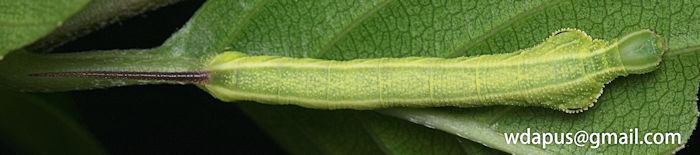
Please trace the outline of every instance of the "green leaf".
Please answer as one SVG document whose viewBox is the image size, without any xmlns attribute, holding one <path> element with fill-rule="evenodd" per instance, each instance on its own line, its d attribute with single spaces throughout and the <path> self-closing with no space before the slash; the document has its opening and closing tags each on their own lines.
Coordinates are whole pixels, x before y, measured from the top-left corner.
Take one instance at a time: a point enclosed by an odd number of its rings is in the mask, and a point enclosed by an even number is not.
<svg viewBox="0 0 700 155">
<path fill-rule="evenodd" d="M 15 57 L 5 61 L 0 61 L 0 72 L 4 73 L 0 77 L 0 85 L 16 90 L 25 91 L 51 91 L 70 90 L 141 84 L 165 83 L 161 81 L 110 80 L 98 79 L 85 80 L 81 79 L 50 79 L 27 77 L 28 74 L 40 72 L 57 72 L 71 70 L 94 70 L 117 69 L 125 71 L 177 71 L 194 70 L 198 63 L 198 58 L 187 59 L 182 57 L 176 58 L 150 54 L 161 49 L 170 50 L 165 48 L 140 50 L 123 50 L 80 53 L 54 54 L 55 55 L 37 54 L 51 49 L 56 46 L 113 22 L 120 18 L 126 18 L 148 10 L 177 2 L 180 0 L 126 0 L 122 1 L 104 0 L 92 0 L 84 8 L 65 21 L 63 25 L 50 34 L 24 49 L 19 49 L 5 57 Z"/>
<path fill-rule="evenodd" d="M 90 0 L 68 0 L 60 1 L 38 0 L 0 0 L 0 10 L 3 10 L 0 14 L 0 61 L 9 52 L 27 45 L 48 34 L 56 28 L 61 26 L 65 20 L 82 8 Z"/>
<path fill-rule="evenodd" d="M 375 153 L 467 153 L 484 149 L 471 143 L 477 142 L 506 152 L 532 154 L 559 153 L 671 153 L 684 144 L 648 145 L 644 144 L 616 145 L 601 145 L 596 149 L 571 145 L 548 145 L 545 150 L 539 145 L 505 144 L 504 132 L 524 132 L 528 127 L 534 132 L 562 133 L 582 131 L 593 132 L 628 132 L 630 128 L 639 128 L 640 132 L 676 132 L 682 134 L 682 143 L 686 142 L 697 122 L 696 96 L 699 82 L 700 22 L 700 3 L 693 1 L 679 2 L 657 1 L 529 1 L 517 3 L 506 1 L 442 1 L 438 2 L 385 0 L 348 2 L 324 1 L 282 1 L 252 0 L 237 1 L 209 0 L 189 22 L 160 48 L 139 52 L 123 52 L 129 59 L 110 52 L 102 57 L 94 53 L 92 57 L 83 57 L 93 62 L 70 67 L 71 62 L 76 60 L 64 55 L 47 55 L 41 57 L 52 61 L 20 61 L 0 65 L 0 71 L 7 70 L 6 66 L 41 66 L 39 71 L 82 70 L 95 69 L 153 71 L 177 71 L 201 69 L 201 63 L 191 61 L 207 58 L 227 50 L 241 51 L 254 55 L 277 55 L 295 57 L 310 57 L 343 60 L 363 58 L 421 56 L 450 57 L 512 52 L 518 49 L 531 47 L 557 30 L 564 28 L 580 28 L 594 38 L 609 40 L 640 29 L 655 29 L 665 38 L 668 51 L 659 70 L 648 74 L 618 78 L 608 85 L 596 106 L 583 113 L 573 115 L 540 108 L 505 107 L 402 109 L 386 109 L 379 112 L 444 131 L 457 136 L 448 135 L 392 118 L 365 111 L 319 111 L 287 106 L 275 106 L 237 103 L 286 148 L 293 153 L 343 153 L 352 152 Z M 21 89 L 67 90 L 125 85 L 139 83 L 93 83 L 89 80 L 64 81 L 52 84 L 50 79 L 40 84 L 31 82 L 38 79 L 24 77 L 19 74 L 38 70 L 26 67 L 0 77 L 0 83 L 16 80 L 25 82 L 14 87 Z M 148 55 L 154 62 L 139 61 L 138 55 Z M 459 136 L 475 142 L 461 143 L 465 139 L 449 140 Z M 434 152 L 429 151 L 436 147 L 443 147 Z M 71 89 L 70 84 L 81 86 Z M 359 144 L 348 148 L 347 144 Z M 437 141 L 424 140 L 433 138 Z"/>
<path fill-rule="evenodd" d="M 0 88 L 0 141 L 11 146 L 19 152 L 31 154 L 106 154 L 100 143 L 84 128 L 77 122 L 75 117 L 68 114 L 70 108 L 65 106 L 70 105 L 67 98 L 59 95 L 43 94 L 31 94 L 12 92 Z"/>
<path fill-rule="evenodd" d="M 137 15 L 141 13 L 181 1 L 181 0 L 108 0 L 92 0 L 87 4 L 83 8 L 68 19 L 58 28 L 51 33 L 27 47 L 31 51 L 47 51 L 66 42 L 70 41 L 77 37 L 85 35 L 95 30 L 103 27 L 115 22 Z"/>
</svg>

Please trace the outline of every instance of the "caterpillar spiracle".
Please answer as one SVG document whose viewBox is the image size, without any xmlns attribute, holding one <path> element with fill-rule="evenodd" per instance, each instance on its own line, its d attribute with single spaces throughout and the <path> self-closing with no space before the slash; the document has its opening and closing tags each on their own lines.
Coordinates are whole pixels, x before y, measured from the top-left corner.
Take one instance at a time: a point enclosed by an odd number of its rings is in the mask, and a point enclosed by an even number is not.
<svg viewBox="0 0 700 155">
<path fill-rule="evenodd" d="M 236 101 L 252 101 L 271 104 L 291 104 L 309 108 L 326 109 L 372 109 L 394 107 L 440 107 L 444 106 L 467 107 L 499 105 L 529 106 L 546 107 L 570 113 L 581 112 L 591 107 L 603 91 L 604 85 L 617 77 L 650 72 L 656 69 L 660 62 L 664 49 L 662 40 L 654 31 L 644 30 L 631 33 L 621 38 L 608 41 L 592 39 L 583 32 L 575 29 L 564 29 L 554 33 L 543 42 L 533 47 L 510 53 L 452 58 L 418 57 L 363 59 L 341 61 L 273 56 L 251 56 L 238 52 L 227 52 L 219 54 L 209 61 L 204 71 L 174 73 L 152 72 L 67 72 L 31 74 L 33 76 L 49 76 L 168 80 L 182 81 L 196 84 L 220 100 L 229 102 Z"/>
</svg>

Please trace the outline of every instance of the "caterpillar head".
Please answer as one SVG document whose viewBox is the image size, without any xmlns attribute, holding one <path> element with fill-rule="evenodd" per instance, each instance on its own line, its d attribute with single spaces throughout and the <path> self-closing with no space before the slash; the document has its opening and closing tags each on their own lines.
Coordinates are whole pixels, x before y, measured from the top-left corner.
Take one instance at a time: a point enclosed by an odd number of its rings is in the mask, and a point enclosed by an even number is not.
<svg viewBox="0 0 700 155">
<path fill-rule="evenodd" d="M 661 61 L 664 51 L 664 47 L 662 38 L 655 32 L 650 30 L 645 30 L 629 34 L 623 37 L 618 43 L 618 47 L 620 58 L 623 64 L 626 71 L 631 74 L 640 74 L 649 72 L 654 70 L 658 65 Z"/>
</svg>

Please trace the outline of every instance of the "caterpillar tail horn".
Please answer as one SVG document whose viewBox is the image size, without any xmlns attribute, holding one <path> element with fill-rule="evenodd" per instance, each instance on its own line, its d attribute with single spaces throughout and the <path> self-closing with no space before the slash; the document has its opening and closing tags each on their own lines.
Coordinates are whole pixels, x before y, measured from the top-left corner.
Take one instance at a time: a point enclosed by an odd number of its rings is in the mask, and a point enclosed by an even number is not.
<svg viewBox="0 0 700 155">
<path fill-rule="evenodd" d="M 186 83 L 201 84 L 208 84 L 209 80 L 210 72 L 208 71 L 177 72 L 126 72 L 104 71 L 86 71 L 84 72 L 56 72 L 38 73 L 30 74 L 27 76 L 42 77 L 69 77 L 92 78 L 117 79 L 140 80 L 158 80 L 180 82 Z"/>
</svg>

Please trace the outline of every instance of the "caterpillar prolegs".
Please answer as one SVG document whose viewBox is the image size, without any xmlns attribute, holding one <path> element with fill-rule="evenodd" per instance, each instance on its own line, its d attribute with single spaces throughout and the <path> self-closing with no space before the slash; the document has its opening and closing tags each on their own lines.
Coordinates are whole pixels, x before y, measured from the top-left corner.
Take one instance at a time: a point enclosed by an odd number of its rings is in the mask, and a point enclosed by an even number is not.
<svg viewBox="0 0 700 155">
<path fill-rule="evenodd" d="M 225 101 L 254 101 L 271 104 L 291 104 L 309 108 L 328 109 L 371 109 L 393 107 L 436 107 L 447 106 L 466 107 L 500 105 L 531 106 L 546 107 L 570 113 L 581 112 L 591 106 L 602 93 L 604 85 L 617 77 L 650 72 L 657 68 L 664 50 L 662 40 L 655 32 L 648 30 L 638 31 L 610 41 L 593 40 L 582 31 L 571 29 L 565 29 L 556 32 L 543 42 L 531 48 L 517 51 L 512 53 L 453 58 L 434 58 L 418 57 L 363 59 L 342 61 L 272 56 L 249 56 L 239 52 L 225 52 L 214 57 L 207 66 L 207 71 L 192 72 L 187 80 L 198 85 L 218 99 Z M 119 72 L 80 72 L 81 74 L 94 73 L 106 74 Z M 58 76 L 59 73 L 43 73 L 44 76 Z M 162 80 L 174 80 L 166 77 Z M 201 76 L 200 80 L 192 79 Z M 167 74 L 172 76 L 180 74 Z"/>
</svg>

